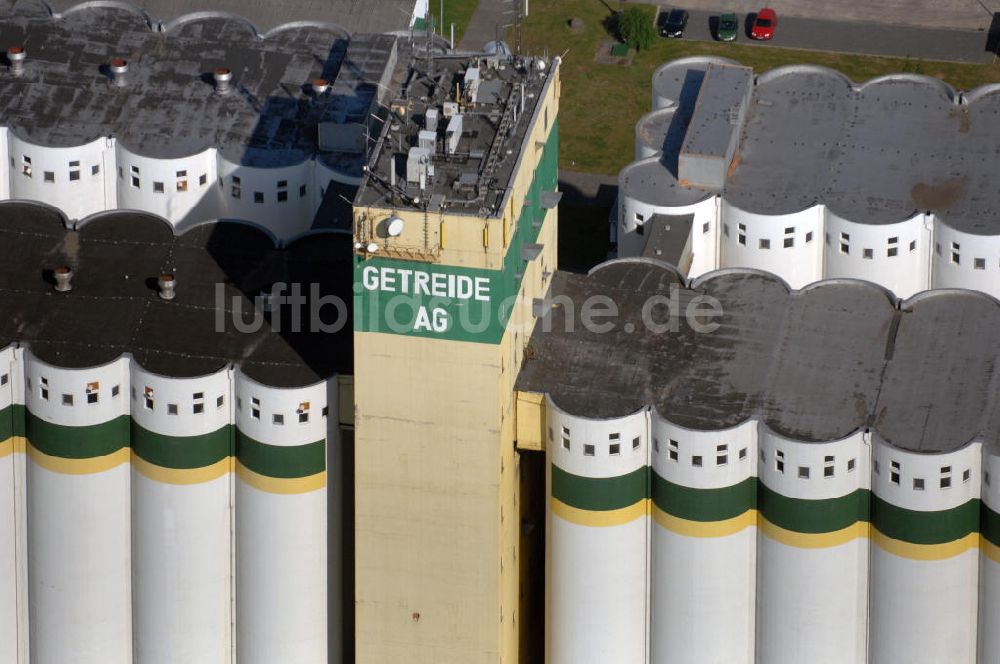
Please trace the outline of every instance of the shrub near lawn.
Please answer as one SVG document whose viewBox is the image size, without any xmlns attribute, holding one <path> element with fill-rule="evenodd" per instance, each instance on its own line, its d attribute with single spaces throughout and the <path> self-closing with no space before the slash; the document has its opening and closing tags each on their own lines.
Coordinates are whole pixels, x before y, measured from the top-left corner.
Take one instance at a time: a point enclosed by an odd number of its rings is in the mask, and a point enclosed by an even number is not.
<svg viewBox="0 0 1000 664">
<path fill-rule="evenodd" d="M 620 39 L 630 47 L 638 51 L 651 48 L 656 40 L 656 30 L 651 16 L 644 8 L 636 7 L 631 7 L 618 13 L 612 18 L 614 30 Z"/>
</svg>

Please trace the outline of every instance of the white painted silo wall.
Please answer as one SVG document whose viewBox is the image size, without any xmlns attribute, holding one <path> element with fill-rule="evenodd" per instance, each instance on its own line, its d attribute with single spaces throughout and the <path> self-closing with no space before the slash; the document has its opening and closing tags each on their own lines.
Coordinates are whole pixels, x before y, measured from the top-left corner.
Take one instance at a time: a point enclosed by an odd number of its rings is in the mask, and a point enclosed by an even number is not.
<svg viewBox="0 0 1000 664">
<path fill-rule="evenodd" d="M 822 278 L 822 252 L 823 208 L 817 205 L 797 213 L 781 215 L 770 215 L 747 212 L 723 200 L 721 210 L 723 228 L 720 239 L 722 246 L 720 267 L 742 267 L 762 270 L 774 273 L 783 279 L 793 288 L 798 289 Z"/>
<path fill-rule="evenodd" d="M 19 571 L 17 545 L 22 538 L 18 536 L 18 503 L 23 501 L 22 486 L 15 478 L 16 464 L 24 461 L 16 459 L 20 456 L 13 435 L 13 414 L 10 409 L 13 403 L 13 380 L 20 380 L 20 376 L 13 373 L 14 352 L 11 346 L 0 350 L 0 419 L 0 477 L 0 662 L 18 663 L 19 638 L 18 627 L 21 622 L 18 601 Z"/>
<path fill-rule="evenodd" d="M 9 133 L 9 146 L 6 166 L 10 168 L 10 198 L 37 201 L 58 208 L 71 220 L 79 219 L 114 206 L 113 200 L 109 200 L 105 186 L 106 178 L 111 177 L 108 166 L 114 161 L 112 144 L 109 139 L 100 138 L 83 145 L 65 148 L 38 146 Z"/>
<path fill-rule="evenodd" d="M 218 200 L 219 196 L 216 174 L 217 163 L 216 150 L 211 148 L 197 154 L 175 159 L 164 159 L 152 158 L 133 153 L 119 141 L 116 148 L 117 166 L 116 179 L 118 206 L 123 209 L 139 210 L 161 216 L 175 226 L 190 216 L 197 219 L 211 219 L 219 216 Z"/>
<path fill-rule="evenodd" d="M 772 664 L 866 664 L 868 563 L 869 549 L 867 513 L 869 481 L 869 447 L 860 431 L 843 440 L 821 444 L 800 442 L 778 435 L 761 424 L 758 505 L 760 509 L 757 602 L 757 662 Z"/>
<path fill-rule="evenodd" d="M 296 165 L 277 168 L 257 168 L 232 163 L 220 155 L 218 161 L 218 175 L 221 179 L 219 218 L 231 218 L 249 221 L 267 228 L 280 238 L 289 238 L 308 230 L 311 226 L 319 199 L 314 203 L 310 190 L 313 182 L 313 160 L 308 160 Z"/>
<path fill-rule="evenodd" d="M 11 182 L 11 176 L 13 169 L 12 163 L 14 159 L 9 147 L 9 129 L 5 126 L 0 126 L 0 200 L 5 200 L 11 198 L 10 188 Z"/>
<path fill-rule="evenodd" d="M 236 483 L 236 597 L 237 661 L 241 664 L 270 664 L 281 661 L 324 664 L 328 663 L 327 494 L 326 475 L 294 479 L 264 477 L 236 463 L 240 476 Z M 235 417 L 238 430 L 259 443 L 282 448 L 293 448 L 325 440 L 327 445 L 338 445 L 336 380 L 300 389 L 280 389 L 263 386 L 237 371 L 235 380 L 237 403 Z M 309 402 L 309 421 L 300 424 L 296 416 L 300 405 Z M 259 402 L 259 418 L 253 416 L 253 399 Z M 276 413 L 285 419 L 281 426 L 274 423 Z M 329 417 L 321 415 L 329 405 Z M 339 597 L 330 602 L 339 607 Z"/>
<path fill-rule="evenodd" d="M 933 288 L 960 288 L 981 291 L 1000 299 L 1000 235 L 975 235 L 956 230 L 948 226 L 945 220 L 934 219 Z"/>
<path fill-rule="evenodd" d="M 174 379 L 155 375 L 132 363 L 131 382 L 137 397 L 133 403 L 132 510 L 134 629 L 136 659 L 145 664 L 171 663 L 212 664 L 229 660 L 232 652 L 232 603 L 231 566 L 232 561 L 231 458 L 227 447 L 224 458 L 213 466 L 182 469 L 193 444 L 210 444 L 205 436 L 231 437 L 231 372 L 227 370 L 195 379 Z M 145 460 L 143 453 L 156 459 L 158 454 L 176 458 L 175 468 Z M 152 390 L 152 409 L 145 406 L 146 389 Z M 172 454 L 163 449 L 168 444 L 181 447 Z M 203 412 L 195 413 L 195 403 L 202 403 Z"/>
<path fill-rule="evenodd" d="M 101 440 L 111 447 L 121 446 L 112 454 L 82 459 L 65 459 L 43 454 L 33 447 L 40 443 L 29 420 L 27 431 L 30 440 L 27 483 L 28 523 L 27 541 L 30 608 L 30 644 L 32 661 L 42 663 L 116 664 L 132 662 L 130 502 L 130 473 L 128 461 L 128 424 L 118 418 L 128 414 L 128 400 L 121 390 L 116 398 L 111 396 L 112 385 L 128 386 L 128 360 L 122 358 L 102 367 L 80 370 L 54 368 L 25 353 L 25 374 L 29 384 L 25 402 L 30 415 L 46 423 L 76 430 L 54 434 L 58 437 L 73 434 L 75 444 L 89 433 L 84 430 L 116 421 L 114 435 L 92 430 L 89 436 L 122 435 L 122 440 Z M 86 403 L 87 384 L 100 382 L 100 402 Z M 42 377 L 48 381 L 48 399 L 41 398 Z M 73 396 L 73 405 L 63 405 L 63 394 Z"/>
<path fill-rule="evenodd" d="M 907 298 L 930 287 L 929 271 L 931 232 L 927 218 L 921 213 L 903 222 L 877 225 L 852 222 L 827 209 L 826 214 L 825 251 L 826 277 L 863 279 L 882 285 L 900 298 Z"/>
<path fill-rule="evenodd" d="M 989 664 L 1000 661 L 1000 629 L 996 629 L 1000 622 L 1000 547 L 997 543 L 1000 533 L 1000 494 L 1000 456 L 984 448 L 981 491 L 982 497 L 983 523 L 992 522 L 992 541 L 984 536 L 981 542 L 980 568 L 979 627 L 978 660 L 979 664 Z"/>
<path fill-rule="evenodd" d="M 700 274 L 716 268 L 716 246 L 718 233 L 716 197 L 710 196 L 703 200 L 688 206 L 668 207 L 647 203 L 626 194 L 624 186 L 620 191 L 617 226 L 618 256 L 622 258 L 642 255 L 649 237 L 648 226 L 641 234 L 637 228 L 649 222 L 654 215 L 694 215 L 691 233 L 692 244 L 691 248 L 693 261 L 690 272 Z M 709 234 L 704 232 L 704 223 L 709 223 Z"/>
<path fill-rule="evenodd" d="M 548 517 L 546 618 L 546 662 L 553 664 L 643 664 L 647 661 L 648 525 L 645 495 L 636 503 L 617 510 L 591 510 L 569 507 L 558 501 L 559 491 L 553 489 L 553 472 L 565 472 L 578 491 L 586 485 L 586 479 L 605 479 L 644 474 L 648 461 L 648 410 L 620 418 L 605 420 L 592 420 L 563 413 L 550 402 L 547 411 L 547 426 L 552 429 L 554 442 L 548 446 Z M 611 453 L 615 441 L 621 446 L 618 454 Z M 587 455 L 587 445 L 593 445 L 593 455 Z M 633 447 L 632 440 L 639 438 L 638 447 Z M 568 439 L 569 449 L 561 442 Z"/>
<path fill-rule="evenodd" d="M 655 664 L 739 663 L 752 662 L 754 649 L 756 532 L 751 484 L 756 470 L 756 424 L 752 420 L 723 431 L 695 431 L 674 425 L 654 412 L 652 418 L 653 443 L 652 465 L 655 498 L 657 481 L 665 480 L 689 496 L 688 504 L 703 505 L 712 500 L 704 495 L 740 486 L 749 490 L 747 510 L 740 506 L 718 521 L 701 521 L 665 513 L 653 502 L 652 511 L 650 662 Z M 740 501 L 736 496 L 728 496 L 721 502 Z M 725 455 L 725 463 L 719 463 L 719 455 Z M 699 456 L 701 465 L 693 465 Z"/>
<path fill-rule="evenodd" d="M 871 563 L 869 661 L 873 664 L 904 662 L 908 664 L 970 664 L 976 661 L 979 573 L 978 534 L 974 532 L 954 541 L 932 544 L 915 543 L 879 533 L 879 508 L 876 503 L 873 507 L 873 541 Z M 977 442 L 950 454 L 922 455 L 900 451 L 876 438 L 873 442 L 873 454 L 877 467 L 872 476 L 873 494 L 890 505 L 911 512 L 911 540 L 930 534 L 932 519 L 942 519 L 940 512 L 960 508 L 979 496 L 981 449 Z M 941 467 L 951 467 L 951 487 L 940 488 Z M 967 516 L 974 531 L 978 528 L 979 511 L 973 508 Z M 899 463 L 899 484 L 893 481 L 893 462 Z M 946 515 L 946 527 L 956 525 L 957 515 Z M 913 479 L 924 480 L 924 489 L 915 489 Z M 966 469 L 970 480 L 962 481 Z"/>
</svg>

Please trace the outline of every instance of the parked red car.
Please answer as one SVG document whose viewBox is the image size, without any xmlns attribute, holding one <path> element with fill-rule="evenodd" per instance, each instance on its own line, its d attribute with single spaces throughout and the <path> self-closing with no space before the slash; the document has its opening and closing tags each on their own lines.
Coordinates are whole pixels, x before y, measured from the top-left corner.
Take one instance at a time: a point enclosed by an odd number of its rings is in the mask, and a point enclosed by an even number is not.
<svg viewBox="0 0 1000 664">
<path fill-rule="evenodd" d="M 774 33 L 777 23 L 777 15 L 774 9 L 768 8 L 763 8 L 757 14 L 754 20 L 751 30 L 751 38 L 759 40 L 769 40 L 773 38 Z"/>
</svg>

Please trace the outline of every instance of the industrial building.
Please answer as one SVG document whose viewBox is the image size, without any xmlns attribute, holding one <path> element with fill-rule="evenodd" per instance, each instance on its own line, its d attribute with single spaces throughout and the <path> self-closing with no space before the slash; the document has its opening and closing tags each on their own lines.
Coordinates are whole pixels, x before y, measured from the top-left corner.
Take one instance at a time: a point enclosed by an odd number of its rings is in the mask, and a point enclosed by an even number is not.
<svg viewBox="0 0 1000 664">
<path fill-rule="evenodd" d="M 291 319 L 291 305 L 254 306 L 276 284 L 316 284 L 302 295 L 307 309 L 334 295 L 346 298 L 350 289 L 350 237 L 328 232 L 313 234 L 278 250 L 271 235 L 244 223 L 222 222 L 202 225 L 180 235 L 159 217 L 135 212 L 105 212 L 69 229 L 58 212 L 29 202 L 0 202 L 0 241 L 5 257 L 0 276 L 0 574 L 0 662 L 340 662 L 343 648 L 342 534 L 343 486 L 341 443 L 341 381 L 351 373 L 350 328 L 344 317 L 336 334 L 309 334 L 271 323 Z M 327 306 L 323 317 L 334 326 L 338 311 Z"/>
<path fill-rule="evenodd" d="M 179 230 L 217 219 L 239 219 L 265 228 L 283 242 L 321 225 L 350 229 L 350 198 L 360 182 L 367 145 L 380 130 L 381 106 L 398 86 L 415 41 L 384 34 L 353 35 L 336 25 L 316 22 L 286 24 L 259 35 L 247 21 L 208 12 L 180 17 L 167 24 L 151 24 L 145 12 L 124 3 L 80 5 L 57 16 L 22 12 L 0 20 L 0 40 L 5 45 L 8 67 L 0 85 L 0 199 L 35 200 L 59 209 L 72 222 L 111 210 L 133 210 L 156 214 Z"/>
<path fill-rule="evenodd" d="M 502 42 L 472 54 L 451 53 L 435 38 L 417 34 L 350 34 L 332 23 L 293 23 L 262 32 L 249 22 L 225 14 L 199 13 L 160 23 L 132 5 L 90 2 L 55 14 L 23 3 L 0 20 L 0 45 L 7 55 L 0 72 L 0 312 L 0 661 L 22 664 L 406 662 L 529 662 L 544 623 L 526 575 L 544 569 L 543 549 L 522 556 L 521 488 L 522 478 L 514 442 L 514 384 L 534 318 L 532 303 L 543 296 L 555 270 L 559 59 L 513 56 Z"/>
<path fill-rule="evenodd" d="M 720 60 L 682 60 L 661 68 L 653 84 L 659 110 L 639 123 L 641 160 L 623 171 L 618 258 L 582 275 L 557 271 L 559 59 L 515 54 L 498 42 L 475 54 L 451 52 L 425 36 L 349 33 L 331 24 L 299 23 L 262 32 L 231 16 L 200 14 L 160 24 L 125 4 L 98 3 L 52 14 L 24 9 L 0 21 L 0 157 L 0 642 L 0 661 L 21 664 L 255 663 L 681 663 L 991 664 L 1000 659 L 1000 507 L 995 330 L 1000 320 L 987 254 L 992 196 L 983 162 L 1000 144 L 989 132 L 991 89 L 961 95 L 921 77 L 893 77 L 859 87 L 827 69 L 797 68 L 760 75 Z M 598 331 L 584 311 L 595 298 L 618 309 Z M 826 150 L 827 164 L 765 149 L 772 141 L 797 150 Z"/>
<path fill-rule="evenodd" d="M 404 31 L 423 20 L 428 10 L 428 0 L 380 0 L 374 3 L 363 0 L 284 0 L 280 3 L 239 0 L 213 0 L 210 8 L 212 12 L 226 13 L 242 22 L 249 22 L 261 33 L 282 25 L 301 21 L 334 23 L 353 33 L 383 33 Z M 169 23 L 174 19 L 205 11 L 205 4 L 194 0 L 141 0 L 133 3 L 149 15 L 151 20 Z M 25 4 L 35 3 L 56 14 L 72 9 L 80 4 L 79 0 L 0 0 L 0 9 L 12 8 L 22 11 Z"/>
<path fill-rule="evenodd" d="M 772 271 L 796 289 L 825 278 L 857 278 L 881 284 L 903 299 L 930 288 L 969 288 L 1000 297 L 1000 230 L 994 214 L 999 205 L 994 167 L 1000 152 L 1000 132 L 995 121 L 1000 110 L 1000 86 L 990 85 L 959 93 L 939 79 L 911 74 L 889 75 L 858 85 L 839 72 L 815 66 L 788 66 L 758 74 L 723 58 L 701 57 L 670 61 L 653 73 L 651 110 L 636 126 L 636 161 L 621 171 L 616 233 L 619 257 L 650 255 L 669 261 L 694 278 L 720 268 L 743 267 Z"/>
<path fill-rule="evenodd" d="M 427 61 L 409 83 L 405 97 L 374 150 L 354 206 L 355 272 L 354 282 L 355 570 L 357 662 L 532 662 L 540 650 L 540 585 L 529 576 L 543 567 L 544 553 L 538 544 L 543 515 L 535 516 L 536 529 L 528 528 L 521 510 L 540 505 L 541 458 L 528 461 L 538 476 L 526 470 L 515 447 L 514 385 L 535 319 L 534 303 L 546 294 L 556 267 L 559 59 L 505 56 L 505 46 L 493 44 L 484 58 L 458 54 Z"/>
<path fill-rule="evenodd" d="M 973 291 L 932 290 L 900 302 L 881 286 L 852 280 L 827 280 L 793 292 L 773 274 L 734 267 L 689 282 L 672 267 L 648 258 L 606 262 L 587 275 L 556 272 L 548 314 L 537 324 L 517 386 L 517 445 L 523 450 L 544 450 L 548 460 L 546 663 L 686 663 L 987 664 L 1000 658 L 996 621 L 1000 620 L 1000 493 L 996 371 L 1000 348 L 995 332 L 1000 313 L 996 299 Z M 603 298 L 617 305 L 597 329 L 586 324 L 585 303 Z M 717 301 L 719 314 L 704 318 L 703 302 Z M 663 297 L 651 321 L 645 307 Z M 703 312 L 684 320 L 689 306 Z M 719 328 L 697 331 L 708 321 Z"/>
</svg>

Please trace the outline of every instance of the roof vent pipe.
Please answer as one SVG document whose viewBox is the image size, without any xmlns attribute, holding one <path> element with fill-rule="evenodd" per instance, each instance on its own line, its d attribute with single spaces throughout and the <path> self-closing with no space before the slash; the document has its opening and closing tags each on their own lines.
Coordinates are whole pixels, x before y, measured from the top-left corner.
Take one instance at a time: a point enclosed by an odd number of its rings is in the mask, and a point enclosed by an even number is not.
<svg viewBox="0 0 1000 664">
<path fill-rule="evenodd" d="M 26 52 L 22 46 L 12 46 L 7 49 L 6 53 L 10 66 L 10 70 L 13 75 L 20 76 L 24 73 L 24 62 L 26 58 Z"/>
<path fill-rule="evenodd" d="M 129 70 L 128 61 L 122 58 L 114 58 L 111 62 L 109 68 L 111 74 L 112 80 L 115 85 L 120 87 L 126 85 L 126 76 Z"/>
<path fill-rule="evenodd" d="M 312 81 L 311 85 L 313 93 L 317 95 L 321 95 L 325 93 L 329 88 L 329 82 L 327 79 L 319 78 Z"/>
<path fill-rule="evenodd" d="M 54 269 L 53 274 L 56 284 L 55 282 L 54 290 L 58 292 L 68 292 L 72 290 L 71 280 L 73 275 L 73 270 L 67 266 L 59 266 Z"/>
<path fill-rule="evenodd" d="M 229 68 L 220 67 L 213 70 L 213 76 L 215 84 L 215 90 L 218 95 L 227 95 L 231 90 L 232 73 Z"/>
<path fill-rule="evenodd" d="M 169 301 L 174 299 L 176 296 L 175 289 L 176 283 L 175 276 L 171 273 L 164 273 L 158 278 L 159 296 L 161 299 Z"/>
</svg>

